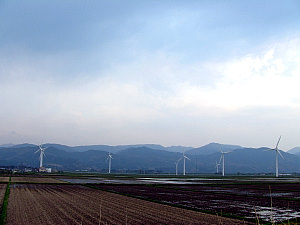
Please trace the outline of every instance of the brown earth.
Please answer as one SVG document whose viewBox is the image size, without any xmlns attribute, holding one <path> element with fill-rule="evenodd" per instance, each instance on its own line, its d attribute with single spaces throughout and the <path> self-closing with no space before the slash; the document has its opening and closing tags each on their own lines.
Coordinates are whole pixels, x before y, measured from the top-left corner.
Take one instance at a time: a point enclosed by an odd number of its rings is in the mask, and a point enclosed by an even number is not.
<svg viewBox="0 0 300 225">
<path fill-rule="evenodd" d="M 7 224 L 13 225 L 14 224 L 30 225 L 41 224 L 132 224 L 136 225 L 143 224 L 234 224 L 248 224 L 250 223 L 237 220 L 193 211 L 169 206 L 128 197 L 106 192 L 78 185 L 66 185 L 26 184 L 13 184 L 11 185 L 7 216 Z"/>
<path fill-rule="evenodd" d="M 14 183 L 64 183 L 66 182 L 56 179 L 52 178 L 40 177 L 11 177 L 11 182 Z"/>
<path fill-rule="evenodd" d="M 206 210 L 217 213 L 223 213 L 255 219 L 257 215 L 255 211 L 262 207 L 268 208 L 271 205 L 270 190 L 271 189 L 273 212 L 275 209 L 292 210 L 296 212 L 300 212 L 300 203 L 299 199 L 300 195 L 300 184 L 277 184 L 267 185 L 247 185 L 211 185 L 213 186 L 205 185 L 103 185 L 95 184 L 95 186 L 104 190 L 117 192 L 118 193 L 127 194 L 149 200 L 155 200 L 163 203 L 174 204 L 200 210 Z M 282 214 L 283 221 L 286 215 Z"/>
<path fill-rule="evenodd" d="M 9 182 L 9 177 L 0 177 L 0 182 Z"/>
<path fill-rule="evenodd" d="M 6 184 L 0 184 L 0 201 L 1 203 L 0 207 L 0 211 L 2 208 L 2 204 L 4 197 L 6 189 L 7 184 L 6 186 Z"/>
</svg>

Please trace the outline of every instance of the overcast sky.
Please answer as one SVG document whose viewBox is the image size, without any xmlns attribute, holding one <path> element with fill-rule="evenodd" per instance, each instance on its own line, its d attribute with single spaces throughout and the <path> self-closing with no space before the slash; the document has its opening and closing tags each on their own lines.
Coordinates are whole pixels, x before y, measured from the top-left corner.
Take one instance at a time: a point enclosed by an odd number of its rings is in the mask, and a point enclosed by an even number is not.
<svg viewBox="0 0 300 225">
<path fill-rule="evenodd" d="M 74 0 L 24 1 L 0 0 L 0 144 L 29 142 L 34 143 L 51 142 L 71 145 L 106 144 L 110 145 L 152 143 L 167 145 L 183 145 L 197 147 L 213 142 L 242 145 L 248 147 L 274 147 L 281 134 L 282 138 L 279 148 L 286 150 L 300 145 L 300 4 L 299 0 L 273 1 L 262 0 L 250 1 L 135 0 L 78 1 Z"/>
</svg>

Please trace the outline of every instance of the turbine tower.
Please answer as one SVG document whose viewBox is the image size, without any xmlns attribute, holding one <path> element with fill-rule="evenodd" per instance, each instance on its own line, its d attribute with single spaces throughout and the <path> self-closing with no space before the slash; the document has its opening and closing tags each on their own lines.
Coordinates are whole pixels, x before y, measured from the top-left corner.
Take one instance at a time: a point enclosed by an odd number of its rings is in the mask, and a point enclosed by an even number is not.
<svg viewBox="0 0 300 225">
<path fill-rule="evenodd" d="M 185 154 L 184 152 L 183 155 L 182 159 L 184 160 L 183 163 L 183 175 L 186 175 L 186 159 L 190 160 Z"/>
<path fill-rule="evenodd" d="M 216 172 L 218 175 L 219 171 L 220 162 L 216 161 L 216 167 L 215 165 L 216 169 Z"/>
<path fill-rule="evenodd" d="M 107 159 L 109 162 L 108 174 L 109 173 L 111 173 L 111 160 L 113 159 L 111 154 L 110 151 Z"/>
<path fill-rule="evenodd" d="M 36 153 L 40 151 L 40 168 L 43 167 L 43 158 L 45 155 L 45 150 L 49 147 L 44 147 L 41 145 L 43 144 L 39 145 L 39 149 L 34 153 Z"/>
<path fill-rule="evenodd" d="M 225 156 L 224 158 L 225 154 L 231 153 L 229 152 L 223 152 L 221 149 L 221 154 L 220 163 L 222 160 L 222 176 L 225 176 Z"/>
<path fill-rule="evenodd" d="M 279 155 L 284 159 L 283 155 L 281 154 L 278 148 L 279 143 L 281 139 L 281 136 L 280 136 L 277 143 L 275 148 L 273 149 L 269 149 L 269 151 L 274 151 L 272 150 L 276 151 L 276 177 L 280 176 L 279 175 L 278 161 L 279 159 L 278 155 Z"/>
<path fill-rule="evenodd" d="M 175 162 L 176 168 L 176 175 L 178 175 L 178 165 L 180 161 L 182 158 L 180 158 Z"/>
</svg>

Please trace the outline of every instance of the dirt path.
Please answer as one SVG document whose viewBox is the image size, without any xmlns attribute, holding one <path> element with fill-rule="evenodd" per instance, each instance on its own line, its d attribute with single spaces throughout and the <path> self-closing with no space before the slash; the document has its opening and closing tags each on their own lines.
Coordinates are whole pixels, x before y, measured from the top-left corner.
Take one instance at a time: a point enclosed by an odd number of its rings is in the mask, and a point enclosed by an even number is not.
<svg viewBox="0 0 300 225">
<path fill-rule="evenodd" d="M 55 185 L 33 184 L 12 184 L 8 207 L 7 224 L 20 224 L 24 225 L 29 224 L 119 224 L 132 224 L 136 225 L 143 224 L 235 224 L 243 224 L 243 221 L 235 220 L 173 207 L 150 202 L 128 197 L 89 188 L 77 185 Z"/>
</svg>

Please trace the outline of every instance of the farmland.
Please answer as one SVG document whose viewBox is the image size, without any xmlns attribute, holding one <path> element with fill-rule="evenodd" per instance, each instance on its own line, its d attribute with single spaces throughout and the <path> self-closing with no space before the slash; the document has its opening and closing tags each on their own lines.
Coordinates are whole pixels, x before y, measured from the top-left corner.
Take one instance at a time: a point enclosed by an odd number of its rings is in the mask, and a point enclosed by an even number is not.
<svg viewBox="0 0 300 225">
<path fill-rule="evenodd" d="M 299 178 L 278 178 L 280 179 L 253 177 L 228 177 L 224 179 L 209 177 L 136 176 L 118 175 L 93 175 L 79 174 L 74 176 L 69 175 L 47 176 L 40 175 L 30 176 L 15 176 L 11 177 L 6 217 L 6 224 L 146 224 L 254 224 L 258 222 L 262 224 L 273 221 L 277 224 L 283 221 L 295 222 L 300 215 L 300 185 Z M 3 202 L 6 184 L 2 183 L 0 187 L 0 197 Z M 5 178 L 3 182 L 9 180 Z"/>
<path fill-rule="evenodd" d="M 0 200 L 2 204 L 3 201 L 6 188 L 7 185 L 5 184 L 0 184 Z"/>
<path fill-rule="evenodd" d="M 62 181 L 57 179 L 44 177 L 12 177 L 11 180 L 11 182 L 16 183 L 65 183 Z"/>
<path fill-rule="evenodd" d="M 128 197 L 98 190 L 79 185 L 70 185 L 28 184 L 12 184 L 7 215 L 7 224 L 192 224 L 240 224 L 242 221 L 202 213 L 164 205 Z"/>
<path fill-rule="evenodd" d="M 8 182 L 9 181 L 9 177 L 0 177 L 0 182 Z"/>
<path fill-rule="evenodd" d="M 153 200 L 167 204 L 175 205 L 192 209 L 208 211 L 223 214 L 239 216 L 246 218 L 258 219 L 265 221 L 269 221 L 273 220 L 278 222 L 296 217 L 300 217 L 300 184 L 277 184 L 267 185 L 261 184 L 255 185 L 247 184 L 191 185 L 161 185 L 93 185 L 105 190 L 112 191 L 149 200 Z"/>
</svg>

